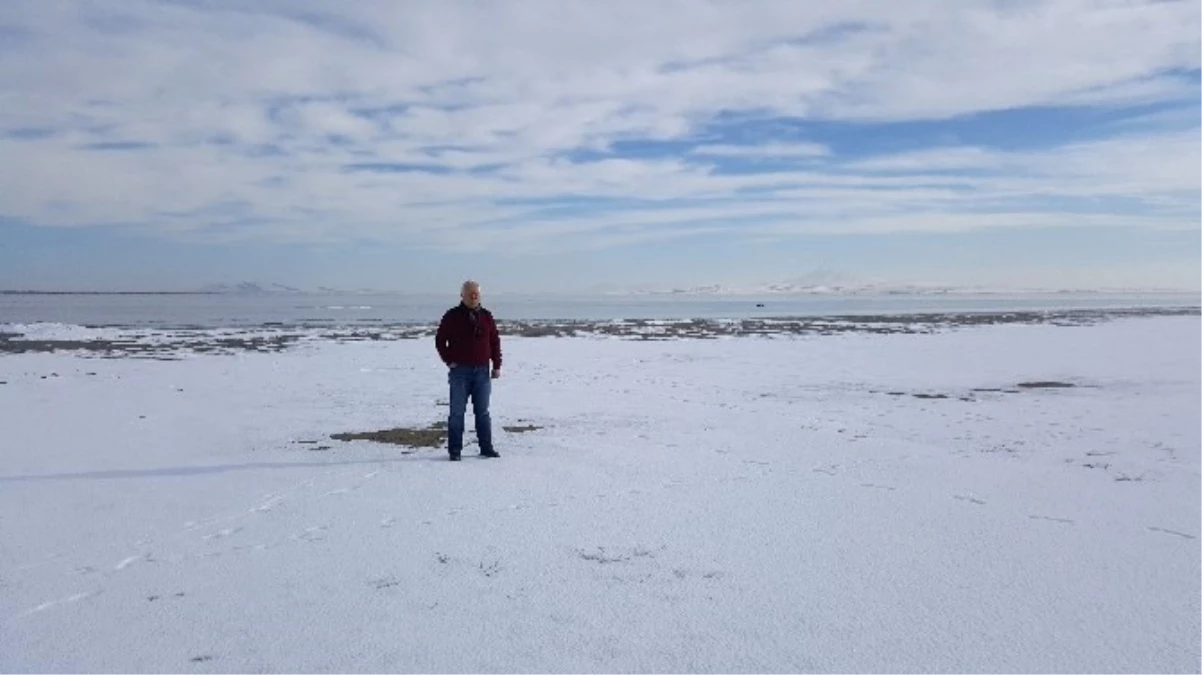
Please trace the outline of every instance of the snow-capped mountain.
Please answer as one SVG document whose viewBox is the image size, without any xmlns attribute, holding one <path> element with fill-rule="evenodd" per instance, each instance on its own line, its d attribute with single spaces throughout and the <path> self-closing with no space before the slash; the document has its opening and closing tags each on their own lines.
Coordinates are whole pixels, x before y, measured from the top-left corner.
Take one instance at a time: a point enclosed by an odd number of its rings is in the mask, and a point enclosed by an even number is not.
<svg viewBox="0 0 1202 675">
<path fill-rule="evenodd" d="M 712 284 L 659 288 L 646 288 L 631 289 L 626 293 L 644 295 L 842 295 L 867 294 L 929 294 L 959 292 L 979 292 L 983 290 L 949 286 L 932 283 L 895 283 L 873 278 L 864 279 L 837 272 L 827 271 L 818 271 L 799 276 L 777 280 L 743 284 Z"/>
<path fill-rule="evenodd" d="M 277 283 L 262 284 L 257 282 L 242 282 L 234 284 L 214 284 L 205 286 L 197 290 L 206 293 L 237 294 L 293 293 L 304 293 L 301 289 Z"/>
</svg>

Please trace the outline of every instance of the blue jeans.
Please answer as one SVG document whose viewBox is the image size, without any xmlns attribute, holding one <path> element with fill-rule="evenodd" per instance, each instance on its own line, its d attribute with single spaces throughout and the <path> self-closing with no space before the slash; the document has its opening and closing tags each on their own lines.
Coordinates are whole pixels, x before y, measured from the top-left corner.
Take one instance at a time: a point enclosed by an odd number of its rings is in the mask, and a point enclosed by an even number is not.
<svg viewBox="0 0 1202 675">
<path fill-rule="evenodd" d="M 456 365 L 449 370 L 448 378 L 450 387 L 448 430 L 448 452 L 453 455 L 460 454 L 463 446 L 464 422 L 467 400 L 472 399 L 477 437 L 481 453 L 493 451 L 489 402 L 491 387 L 490 370 L 488 365 Z"/>
</svg>

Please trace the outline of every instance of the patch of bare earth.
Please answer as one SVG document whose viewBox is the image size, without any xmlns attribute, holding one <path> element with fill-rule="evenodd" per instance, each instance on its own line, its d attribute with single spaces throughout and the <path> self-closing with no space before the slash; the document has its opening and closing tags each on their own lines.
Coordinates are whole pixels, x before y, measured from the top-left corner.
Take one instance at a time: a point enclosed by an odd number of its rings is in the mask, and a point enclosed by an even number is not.
<svg viewBox="0 0 1202 675">
<path fill-rule="evenodd" d="M 340 433 L 330 435 L 332 439 L 346 442 L 358 440 L 363 440 L 404 446 L 416 449 L 425 448 L 440 448 L 446 444 L 447 439 L 446 422 L 437 422 L 425 428 L 417 428 L 401 427 L 375 431 Z"/>
</svg>

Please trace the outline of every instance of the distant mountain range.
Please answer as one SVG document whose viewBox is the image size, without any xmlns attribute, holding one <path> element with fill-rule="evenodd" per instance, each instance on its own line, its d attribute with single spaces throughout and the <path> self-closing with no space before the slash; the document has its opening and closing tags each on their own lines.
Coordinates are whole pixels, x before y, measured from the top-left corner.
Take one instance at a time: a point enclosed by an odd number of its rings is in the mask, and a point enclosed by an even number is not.
<svg viewBox="0 0 1202 675">
<path fill-rule="evenodd" d="M 968 289 L 936 284 L 911 283 L 903 284 L 893 284 L 877 279 L 861 279 L 837 272 L 827 271 L 818 271 L 806 275 L 774 281 L 735 285 L 717 284 L 663 288 L 643 287 L 625 292 L 640 295 L 818 295 L 893 294 L 934 294 L 954 292 L 980 292 L 981 289 Z"/>
<path fill-rule="evenodd" d="M 194 292 L 201 293 L 232 294 L 244 294 L 248 295 L 261 294 L 304 294 L 309 293 L 332 294 L 354 294 L 377 293 L 381 292 L 373 289 L 343 289 L 321 286 L 310 289 L 304 289 L 277 283 L 242 282 L 231 284 L 227 283 L 213 284 L 201 287 Z"/>
<path fill-rule="evenodd" d="M 589 293 L 612 296 L 788 296 L 909 295 L 1049 293 L 1129 293 L 1184 292 L 1176 289 L 1125 288 L 1071 289 L 1039 288 L 1017 288 L 974 286 L 959 286 L 931 283 L 892 283 L 876 279 L 859 279 L 833 272 L 817 272 L 803 276 L 775 281 L 744 284 L 707 284 L 688 286 L 623 286 L 610 284 L 592 289 Z M 368 294 L 389 292 L 375 289 L 350 289 L 321 286 L 305 289 L 278 283 L 242 282 L 206 285 L 192 292 L 201 293 L 254 295 L 267 294 Z"/>
<path fill-rule="evenodd" d="M 1197 289 L 1134 287 L 1064 288 L 1022 288 L 1014 287 L 958 286 L 930 283 L 891 283 L 878 280 L 864 280 L 833 273 L 816 273 L 800 277 L 768 282 L 741 284 L 705 284 L 688 286 L 603 284 L 581 291 L 506 292 L 497 294 L 509 296 L 539 296 L 573 295 L 623 297 L 656 296 L 713 297 L 931 295 L 1038 294 L 1178 294 L 1199 295 Z M 406 294 L 431 295 L 420 291 L 406 292 L 364 288 L 354 289 L 319 286 L 305 289 L 278 283 L 247 282 L 217 283 L 190 290 L 127 290 L 123 291 L 75 290 L 0 289 L 0 295 L 26 294 L 35 295 L 87 295 L 160 294 L 300 295 L 309 294 L 332 295 Z"/>
<path fill-rule="evenodd" d="M 620 294 L 639 295 L 702 295 L 725 296 L 798 295 L 861 295 L 975 293 L 988 291 L 980 289 L 916 285 L 824 284 L 766 283 L 755 285 L 741 286 L 709 285 L 689 287 L 676 287 L 668 289 L 648 289 L 636 290 Z"/>
<path fill-rule="evenodd" d="M 641 289 L 624 292 L 609 291 L 605 295 L 644 296 L 712 296 L 735 297 L 824 295 L 835 296 L 863 295 L 868 296 L 895 295 L 938 295 L 1091 294 L 1198 294 L 1198 292 L 1185 289 L 1165 288 L 1100 288 L 1092 289 L 1070 288 L 1061 289 L 1049 288 L 966 287 L 912 284 L 890 285 L 805 285 L 781 283 L 771 283 L 754 286 L 733 286 L 711 285 L 662 289 Z"/>
<path fill-rule="evenodd" d="M 196 292 L 207 293 L 259 294 L 268 293 L 304 293 L 301 289 L 276 283 L 264 284 L 253 282 L 243 282 L 234 284 L 213 284 L 199 288 Z"/>
<path fill-rule="evenodd" d="M 804 296 L 827 295 L 834 296 L 863 295 L 873 296 L 888 295 L 1050 294 L 1087 293 L 1197 293 L 1186 289 L 1159 288 L 1113 287 L 1087 289 L 1081 288 L 1046 288 L 991 286 L 962 286 L 924 282 L 893 283 L 877 279 L 858 279 L 838 273 L 819 272 L 800 277 L 768 282 L 741 284 L 709 284 L 690 286 L 646 286 L 621 290 L 614 288 L 604 291 L 606 295 L 745 296 Z"/>
</svg>

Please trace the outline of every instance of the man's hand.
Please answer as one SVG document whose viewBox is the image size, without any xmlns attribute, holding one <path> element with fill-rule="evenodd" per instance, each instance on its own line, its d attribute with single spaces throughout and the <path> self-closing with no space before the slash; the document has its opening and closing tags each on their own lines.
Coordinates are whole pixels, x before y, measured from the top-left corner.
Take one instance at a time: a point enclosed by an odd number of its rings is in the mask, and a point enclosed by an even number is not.
<svg viewBox="0 0 1202 675">
<path fill-rule="evenodd" d="M 500 378 L 501 374 L 501 368 L 494 368 L 491 372 L 491 378 L 496 379 Z"/>
</svg>

